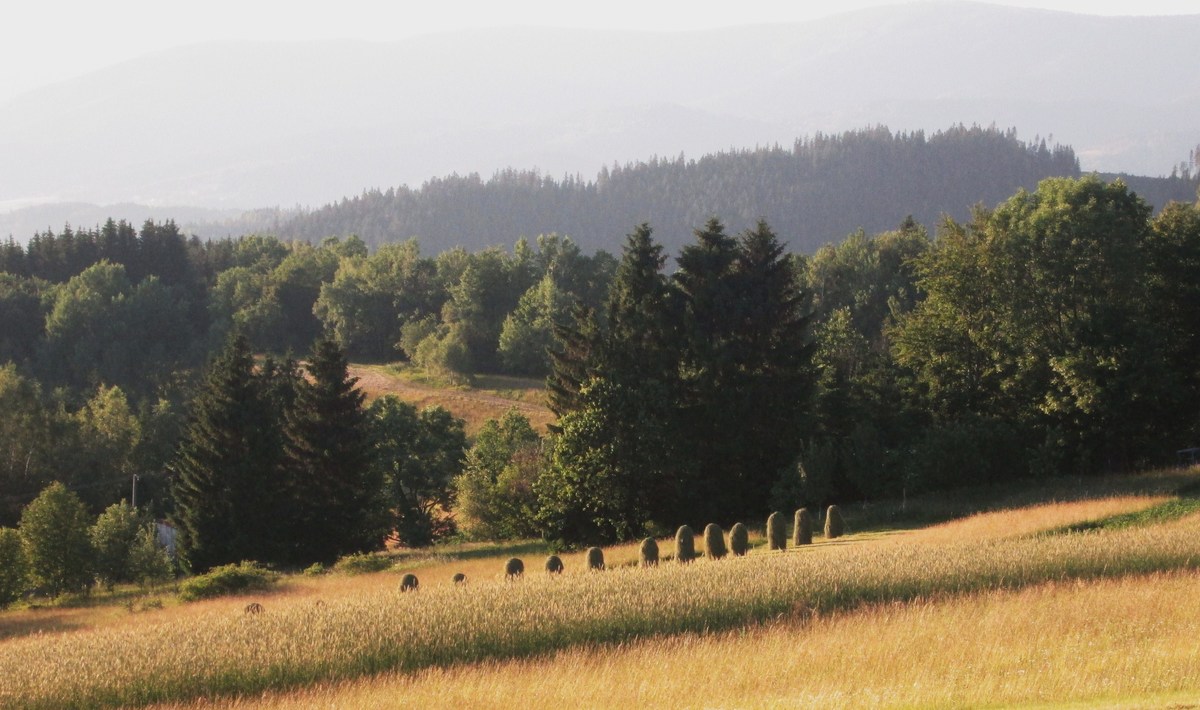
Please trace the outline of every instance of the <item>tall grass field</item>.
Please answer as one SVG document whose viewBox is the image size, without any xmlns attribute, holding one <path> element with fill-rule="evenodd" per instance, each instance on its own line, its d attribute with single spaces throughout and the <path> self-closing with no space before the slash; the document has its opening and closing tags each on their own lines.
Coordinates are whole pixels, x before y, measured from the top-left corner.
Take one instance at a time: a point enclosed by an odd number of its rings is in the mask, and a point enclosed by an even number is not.
<svg viewBox="0 0 1200 710">
<path fill-rule="evenodd" d="M 580 692 L 575 705 L 754 706 L 822 704 L 871 706 L 944 705 L 1163 697 L 1199 692 L 1196 637 L 1200 517 L 1142 515 L 1145 524 L 1105 526 L 1103 520 L 1172 504 L 1163 496 L 1126 496 L 989 513 L 923 531 L 870 535 L 852 535 L 780 552 L 758 545 L 748 556 L 639 567 L 636 545 L 605 552 L 609 570 L 588 573 L 580 555 L 566 556 L 566 574 L 541 573 L 541 558 L 527 553 L 525 576 L 510 582 L 500 576 L 504 557 L 477 556 L 465 584 L 449 584 L 449 571 L 461 562 L 442 558 L 361 578 L 291 579 L 280 592 L 93 619 L 57 633 L 13 633 L 0 643 L 0 708 L 44 708 L 214 705 L 302 707 L 418 704 L 442 683 L 459 687 L 465 705 L 510 706 L 522 677 L 539 677 L 562 688 L 538 702 L 562 704 L 562 692 Z M 423 576 L 420 591 L 401 593 L 399 569 Z M 1033 513 L 1042 521 L 1037 531 L 1016 524 Z M 1118 662 L 1134 653 L 1143 676 Z M 262 603 L 264 613 L 242 613 L 251 601 Z M 603 684 L 608 667 L 623 689 Z M 1123 684 L 1103 679 L 1120 671 L 1130 680 Z M 1086 520 L 1094 524 L 1085 531 L 1069 527 Z"/>
</svg>

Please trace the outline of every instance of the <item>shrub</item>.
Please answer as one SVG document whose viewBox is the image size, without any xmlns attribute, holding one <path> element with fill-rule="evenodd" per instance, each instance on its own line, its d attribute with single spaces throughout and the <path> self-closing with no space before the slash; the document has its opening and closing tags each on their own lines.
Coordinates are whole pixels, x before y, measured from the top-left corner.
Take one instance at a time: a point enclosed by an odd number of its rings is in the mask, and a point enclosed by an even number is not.
<svg viewBox="0 0 1200 710">
<path fill-rule="evenodd" d="M 133 581 L 133 576 L 130 566 L 131 551 L 138 538 L 139 532 L 146 522 L 125 500 L 107 507 L 88 531 L 94 553 L 94 568 L 99 581 L 110 591 L 116 584 Z"/>
<path fill-rule="evenodd" d="M 586 552 L 587 565 L 589 570 L 605 570 L 604 555 L 602 549 L 598 547 L 590 547 Z"/>
<path fill-rule="evenodd" d="M 786 529 L 780 512 L 774 512 L 768 517 L 767 524 L 767 537 L 770 550 L 782 550 L 786 549 Z"/>
<path fill-rule="evenodd" d="M 246 592 L 270 589 L 280 578 L 279 574 L 266 568 L 254 561 L 244 561 L 237 564 L 232 564 L 216 567 L 204 574 L 186 580 L 180 585 L 179 598 L 184 601 L 193 601 Z"/>
<path fill-rule="evenodd" d="M 156 525 L 151 521 L 140 529 L 129 551 L 128 564 L 128 571 L 131 579 L 143 587 L 152 588 L 172 578 L 174 571 L 173 563 L 166 549 L 159 543 Z"/>
<path fill-rule="evenodd" d="M 694 534 L 691 528 L 686 525 L 682 525 L 678 530 L 675 537 L 675 541 L 674 558 L 681 563 L 687 563 L 692 561 L 695 557 L 695 551 Z"/>
<path fill-rule="evenodd" d="M 714 523 L 710 523 L 705 527 L 703 535 L 703 549 L 706 556 L 712 559 L 720 559 L 727 555 L 727 550 L 723 531 L 721 527 Z"/>
<path fill-rule="evenodd" d="M 811 544 L 813 532 L 812 517 L 807 508 L 800 508 L 795 512 L 794 521 L 793 544 L 797 546 Z"/>
<path fill-rule="evenodd" d="M 333 566 L 333 571 L 351 575 L 373 573 L 385 571 L 392 567 L 393 563 L 391 559 L 378 555 L 367 553 L 356 553 L 339 558 Z"/>
<path fill-rule="evenodd" d="M 647 537 L 642 542 L 639 549 L 639 555 L 642 566 L 657 566 L 659 559 L 659 549 L 656 540 L 652 537 Z"/>
<path fill-rule="evenodd" d="M 553 574 L 559 574 L 563 571 L 564 567 L 562 560 L 556 555 L 550 555 L 545 562 L 545 568 L 548 573 Z"/>
<path fill-rule="evenodd" d="M 419 581 L 416 575 L 411 573 L 407 573 L 402 577 L 400 585 L 400 591 L 403 592 L 414 591 L 419 589 Z"/>
<path fill-rule="evenodd" d="M 461 572 L 457 572 L 453 577 L 453 584 L 458 585 L 465 584 L 467 579 L 465 574 Z"/>
<path fill-rule="evenodd" d="M 305 576 L 320 576 L 325 574 L 329 571 L 321 562 L 315 562 L 304 569 L 302 572 Z"/>
<path fill-rule="evenodd" d="M 749 537 L 747 528 L 743 523 L 739 522 L 733 525 L 730 531 L 729 540 L 730 551 L 736 556 L 744 556 L 747 552 L 749 548 Z"/>
<path fill-rule="evenodd" d="M 27 586 L 27 566 L 20 536 L 16 529 L 0 528 L 0 609 L 4 608 L 21 597 Z"/>
<path fill-rule="evenodd" d="M 507 561 L 504 568 L 505 578 L 510 580 L 518 578 L 522 576 L 524 571 L 524 565 L 521 559 L 514 557 Z"/>
<path fill-rule="evenodd" d="M 845 534 L 845 523 L 839 508 L 835 505 L 830 505 L 827 510 L 824 530 L 824 534 L 827 539 L 831 539 L 839 537 Z"/>
</svg>

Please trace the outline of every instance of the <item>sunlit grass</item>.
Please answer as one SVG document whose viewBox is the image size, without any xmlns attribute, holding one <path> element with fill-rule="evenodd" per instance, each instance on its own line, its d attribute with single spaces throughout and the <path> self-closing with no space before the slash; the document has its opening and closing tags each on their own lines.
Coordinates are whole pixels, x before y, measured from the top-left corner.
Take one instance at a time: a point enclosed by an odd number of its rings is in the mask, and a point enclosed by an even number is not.
<svg viewBox="0 0 1200 710">
<path fill-rule="evenodd" d="M 1194 573 L 1173 573 L 1084 583 L 1072 581 L 954 598 L 879 604 L 843 613 L 711 634 L 686 634 L 619 645 L 567 649 L 546 657 L 429 669 L 413 674 L 390 674 L 360 682 L 325 684 L 293 694 L 276 694 L 227 703 L 243 710 L 288 710 L 317 707 L 380 709 L 400 707 L 512 707 L 515 702 L 531 710 L 564 708 L 658 707 L 683 708 L 834 707 L 843 708 L 966 707 L 1077 703 L 1088 707 L 1165 705 L 1200 700 L 1200 581 Z"/>
<path fill-rule="evenodd" d="M 84 707 L 130 705 L 219 694 L 241 694 L 363 677 L 393 670 L 407 672 L 462 663 L 524 657 L 584 645 L 626 643 L 657 636 L 734 629 L 779 618 L 820 616 L 880 603 L 1012 589 L 1059 580 L 1104 578 L 1200 566 L 1200 520 L 1192 518 L 1165 525 L 1116 531 L 947 545 L 819 545 L 812 548 L 687 565 L 668 564 L 647 570 L 629 567 L 602 573 L 568 574 L 558 578 L 529 573 L 518 583 L 483 578 L 465 588 L 424 585 L 419 593 L 401 594 L 394 588 L 328 598 L 319 606 L 310 597 L 282 596 L 264 603 L 267 613 L 247 617 L 235 607 L 212 607 L 205 613 L 154 626 L 111 627 L 44 638 L 13 639 L 0 645 L 0 705 L 22 707 Z"/>
<path fill-rule="evenodd" d="M 937 544 L 976 540 L 992 540 L 1022 536 L 1077 524 L 1105 519 L 1115 515 L 1136 513 L 1172 501 L 1171 497 L 1164 495 L 1136 495 L 1043 504 L 1028 507 L 987 512 L 918 530 L 896 538 L 904 541 Z"/>
<path fill-rule="evenodd" d="M 468 435 L 474 435 L 487 419 L 499 419 L 511 408 L 515 408 L 528 418 L 536 430 L 543 431 L 555 418 L 545 403 L 544 383 L 540 380 L 493 375 L 480 375 L 475 377 L 472 384 L 450 382 L 406 365 L 371 365 L 358 364 L 350 366 L 350 374 L 359 378 L 358 386 L 372 399 L 387 394 L 392 394 L 420 408 L 439 405 L 465 421 Z"/>
</svg>

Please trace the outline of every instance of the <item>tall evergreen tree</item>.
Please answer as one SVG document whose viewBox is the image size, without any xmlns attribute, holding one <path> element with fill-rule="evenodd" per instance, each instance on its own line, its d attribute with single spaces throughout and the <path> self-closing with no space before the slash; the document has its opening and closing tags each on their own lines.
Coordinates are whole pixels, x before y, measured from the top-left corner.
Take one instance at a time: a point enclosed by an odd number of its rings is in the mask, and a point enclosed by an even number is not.
<svg viewBox="0 0 1200 710">
<path fill-rule="evenodd" d="M 740 498 L 742 472 L 736 458 L 732 436 L 739 412 L 732 406 L 736 394 L 734 336 L 737 314 L 737 291 L 733 276 L 737 250 L 736 240 L 726 234 L 722 223 L 714 218 L 694 232 L 695 243 L 685 246 L 677 260 L 679 268 L 673 276 L 672 286 L 680 304 L 681 320 L 679 365 L 681 378 L 680 431 L 687 441 L 686 450 L 694 454 L 688 488 L 693 498 L 692 508 L 707 520 L 720 520 L 727 524 L 741 515 L 740 500 L 733 505 L 735 497 Z"/>
<path fill-rule="evenodd" d="M 642 224 L 629 235 L 607 302 L 605 328 L 594 336 L 583 337 L 586 319 L 578 331 L 581 345 L 576 346 L 584 361 L 569 359 L 569 351 L 557 355 L 555 373 L 562 385 L 560 428 L 549 470 L 539 480 L 540 518 L 547 536 L 570 542 L 629 539 L 640 535 L 647 520 L 673 523 L 681 513 L 683 481 L 673 433 L 676 369 L 667 281 L 661 270 L 666 260 L 648 225 Z"/>
<path fill-rule="evenodd" d="M 276 561 L 280 560 L 280 505 L 286 497 L 280 462 L 281 449 L 276 416 L 265 398 L 261 381 L 255 374 L 253 359 L 245 339 L 239 335 L 232 339 L 210 365 L 201 390 L 192 405 L 188 426 L 171 467 L 174 474 L 175 523 L 179 531 L 179 550 L 194 571 L 203 571 L 213 566 L 245 560 Z"/>
<path fill-rule="evenodd" d="M 333 340 L 323 339 L 315 343 L 306 368 L 311 379 L 299 383 L 294 406 L 287 416 L 285 449 L 287 466 L 294 484 L 290 494 L 298 512 L 294 533 L 295 553 L 297 561 L 333 562 L 340 555 L 380 547 L 386 532 L 378 528 L 381 483 L 378 479 L 377 468 L 371 466 L 363 392 L 356 387 L 357 378 L 349 377 L 346 354 Z"/>
<path fill-rule="evenodd" d="M 551 371 L 547 378 L 547 403 L 552 412 L 559 417 L 580 407 L 579 392 L 582 383 L 586 381 L 594 368 L 600 342 L 600 332 L 595 311 L 580 302 L 575 302 L 568 320 L 554 322 L 553 331 L 558 347 L 549 351 Z"/>
<path fill-rule="evenodd" d="M 778 472 L 793 458 L 808 421 L 815 374 L 811 367 L 813 347 L 810 342 L 807 299 L 799 284 L 799 278 L 780 241 L 764 221 L 759 221 L 755 227 L 739 235 L 734 277 L 737 294 L 732 346 L 734 395 L 728 403 L 734 428 L 724 434 L 732 439 L 746 494 L 742 510 L 746 516 L 764 513 L 769 491 Z"/>
<path fill-rule="evenodd" d="M 682 379 L 681 426 L 685 450 L 693 454 L 691 491 L 696 495 L 693 509 L 710 519 L 731 520 L 764 513 L 773 478 L 794 453 L 813 380 L 808 366 L 811 350 L 807 343 L 808 317 L 796 274 L 784 254 L 784 247 L 763 220 L 736 239 L 725 234 L 723 225 L 714 218 L 694 234 L 697 242 L 683 249 L 673 281 L 682 313 L 680 370 Z"/>
</svg>

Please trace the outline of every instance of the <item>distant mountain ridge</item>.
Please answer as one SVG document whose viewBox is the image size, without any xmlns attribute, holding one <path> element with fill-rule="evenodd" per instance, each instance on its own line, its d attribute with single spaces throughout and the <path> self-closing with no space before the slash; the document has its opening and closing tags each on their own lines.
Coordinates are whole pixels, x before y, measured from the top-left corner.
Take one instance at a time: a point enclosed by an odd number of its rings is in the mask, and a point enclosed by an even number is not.
<svg viewBox="0 0 1200 710">
<path fill-rule="evenodd" d="M 732 230 L 742 230 L 763 217 L 794 251 L 809 253 L 860 228 L 871 234 L 896 228 L 910 216 L 933 229 L 944 215 L 966 220 L 975 204 L 993 206 L 1022 188 L 1033 190 L 1044 177 L 1079 177 L 1080 167 L 1071 148 L 1018 140 L 1015 131 L 959 126 L 927 136 L 923 132 L 895 134 L 884 127 L 799 140 L 789 149 L 776 147 L 718 153 L 698 159 L 657 159 L 603 170 L 595 181 L 555 180 L 531 171 L 505 171 L 485 180 L 476 175 L 434 180 L 415 190 L 405 187 L 370 191 L 297 216 L 280 226 L 279 236 L 315 241 L 325 236 L 356 234 L 372 246 L 416 236 L 428 254 L 460 245 L 472 250 L 494 245 L 510 245 L 517 237 L 551 233 L 567 234 L 586 250 L 619 251 L 625 233 L 648 221 L 670 254 L 691 240 L 691 231 L 716 215 Z M 1197 180 L 1132 178 L 1151 203 L 1195 199 Z"/>
<path fill-rule="evenodd" d="M 492 174 L 509 166 L 529 167 L 549 176 L 592 175 L 598 165 L 657 156 L 704 155 L 738 146 L 789 144 L 797 137 L 886 124 L 896 131 L 935 130 L 958 124 L 1012 126 L 1074 146 L 1084 170 L 1163 175 L 1200 141 L 1200 64 L 1193 56 L 1200 15 L 1163 18 L 1098 17 L 955 2 L 932 2 L 862 10 L 802 24 L 677 33 L 606 32 L 516 29 L 435 35 L 400 42 L 214 43 L 161 52 L 22 95 L 0 106 L 0 201 L 178 204 L 222 209 L 278 205 L 318 205 L 368 189 L 420 184 L 434 175 Z"/>
</svg>

